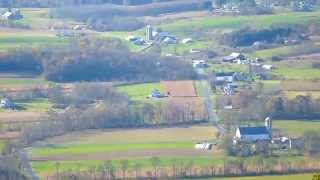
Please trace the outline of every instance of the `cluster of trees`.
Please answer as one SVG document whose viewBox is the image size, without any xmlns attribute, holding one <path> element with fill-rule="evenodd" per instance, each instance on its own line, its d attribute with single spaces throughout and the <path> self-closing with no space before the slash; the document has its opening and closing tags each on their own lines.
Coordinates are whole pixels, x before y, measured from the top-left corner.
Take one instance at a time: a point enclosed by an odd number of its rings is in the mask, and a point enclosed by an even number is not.
<svg viewBox="0 0 320 180">
<path fill-rule="evenodd" d="M 125 45 L 119 40 L 80 40 L 71 42 L 69 47 L 65 48 L 61 48 L 52 47 L 41 49 L 31 49 L 27 48 L 17 49 L 4 56 L 0 57 L 0 70 L 5 71 L 10 71 L 29 72 L 39 74 L 43 73 L 46 79 L 57 82 L 88 81 L 132 81 L 141 82 L 165 80 L 194 79 L 198 76 L 190 64 L 175 58 L 161 57 L 157 54 L 147 54 L 131 53 Z"/>
<path fill-rule="evenodd" d="M 290 37 L 300 38 L 299 34 L 303 32 L 303 28 L 299 26 L 296 26 L 284 25 L 282 26 L 274 26 L 270 28 L 266 29 L 253 29 L 249 27 L 246 27 L 236 31 L 230 33 L 224 34 L 225 35 L 221 38 L 221 42 L 228 45 L 233 47 L 244 46 L 250 46 L 254 44 L 255 42 L 259 42 L 274 43 L 274 42 L 283 43 L 284 40 Z"/>
<path fill-rule="evenodd" d="M 27 180 L 27 177 L 24 176 L 23 173 L 21 173 L 19 166 L 19 164 L 16 158 L 17 157 L 9 156 L 5 155 L 5 156 L 0 155 L 0 179 L 5 180 Z"/>
</svg>

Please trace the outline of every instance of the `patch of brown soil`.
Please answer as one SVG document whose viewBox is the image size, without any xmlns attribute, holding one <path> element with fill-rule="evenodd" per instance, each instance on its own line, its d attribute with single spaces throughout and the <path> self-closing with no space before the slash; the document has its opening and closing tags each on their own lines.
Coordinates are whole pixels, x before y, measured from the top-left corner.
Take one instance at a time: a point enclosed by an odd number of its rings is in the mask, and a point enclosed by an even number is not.
<svg viewBox="0 0 320 180">
<path fill-rule="evenodd" d="M 166 95 L 167 95 L 171 97 L 197 97 L 197 94 L 194 85 L 193 81 L 161 81 L 161 85 L 162 85 L 165 91 Z"/>
</svg>

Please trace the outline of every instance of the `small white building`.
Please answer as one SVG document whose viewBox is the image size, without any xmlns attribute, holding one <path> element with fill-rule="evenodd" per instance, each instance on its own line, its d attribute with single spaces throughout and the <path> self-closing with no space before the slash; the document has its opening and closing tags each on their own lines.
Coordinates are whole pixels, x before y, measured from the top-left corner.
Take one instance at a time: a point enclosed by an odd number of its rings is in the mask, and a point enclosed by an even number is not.
<svg viewBox="0 0 320 180">
<path fill-rule="evenodd" d="M 213 145 L 213 144 L 205 142 L 203 143 L 196 143 L 194 147 L 195 149 L 200 150 L 211 150 Z"/>
<path fill-rule="evenodd" d="M 265 64 L 261 66 L 263 67 L 262 68 L 266 70 L 271 70 L 275 69 L 275 66 L 266 64 Z"/>
<path fill-rule="evenodd" d="M 181 41 L 183 44 L 191 43 L 192 42 L 192 38 L 186 38 Z"/>
</svg>

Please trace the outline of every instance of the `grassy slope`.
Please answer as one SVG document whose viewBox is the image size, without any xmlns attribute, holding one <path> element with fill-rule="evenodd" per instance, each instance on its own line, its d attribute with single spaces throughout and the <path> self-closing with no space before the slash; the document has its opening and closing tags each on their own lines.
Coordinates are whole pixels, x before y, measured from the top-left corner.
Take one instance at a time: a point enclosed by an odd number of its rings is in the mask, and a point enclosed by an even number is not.
<svg viewBox="0 0 320 180">
<path fill-rule="evenodd" d="M 282 77 L 286 79 L 303 80 L 315 80 L 320 79 L 320 71 L 319 69 L 303 68 L 292 68 L 280 67 L 274 70 L 273 71 L 274 74 Z"/>
<path fill-rule="evenodd" d="M 178 34 L 185 34 L 189 32 L 193 32 L 197 30 L 197 29 L 201 29 L 206 30 L 214 28 L 237 28 L 247 26 L 254 26 L 263 27 L 270 26 L 276 24 L 290 23 L 293 24 L 298 23 L 302 23 L 311 20 L 320 20 L 320 12 L 316 11 L 317 12 L 303 13 L 287 13 L 270 15 L 252 16 L 240 16 L 236 17 L 232 16 L 214 17 L 197 18 L 193 20 L 183 20 L 165 25 L 160 26 L 164 29 Z"/>
<path fill-rule="evenodd" d="M 273 126 L 274 128 L 282 130 L 282 131 L 287 133 L 291 136 L 301 136 L 305 133 L 304 132 L 311 130 L 318 131 L 320 128 L 320 121 L 315 122 L 313 121 L 306 121 L 288 120 L 276 120 L 274 121 L 273 122 Z"/>
</svg>

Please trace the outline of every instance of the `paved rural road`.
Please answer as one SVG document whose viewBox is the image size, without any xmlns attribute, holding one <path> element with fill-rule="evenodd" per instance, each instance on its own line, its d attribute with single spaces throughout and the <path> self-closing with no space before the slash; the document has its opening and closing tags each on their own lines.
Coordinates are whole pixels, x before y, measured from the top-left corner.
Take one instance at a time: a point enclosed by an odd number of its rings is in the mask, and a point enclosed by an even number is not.
<svg viewBox="0 0 320 180">
<path fill-rule="evenodd" d="M 17 153 L 23 165 L 26 175 L 29 178 L 27 179 L 35 180 L 39 180 L 39 178 L 33 170 L 29 160 L 28 158 L 27 151 L 24 149 L 20 150 Z"/>
<path fill-rule="evenodd" d="M 217 128 L 220 133 L 224 133 L 225 131 L 224 127 L 218 123 L 217 119 L 213 111 L 213 108 L 210 94 L 211 90 L 210 86 L 208 81 L 207 74 L 204 69 L 200 68 L 195 68 L 196 72 L 197 72 L 201 79 L 201 83 L 203 94 L 203 95 L 205 99 L 206 109 L 207 107 L 209 117 L 209 121 L 213 123 L 213 125 Z"/>
</svg>

